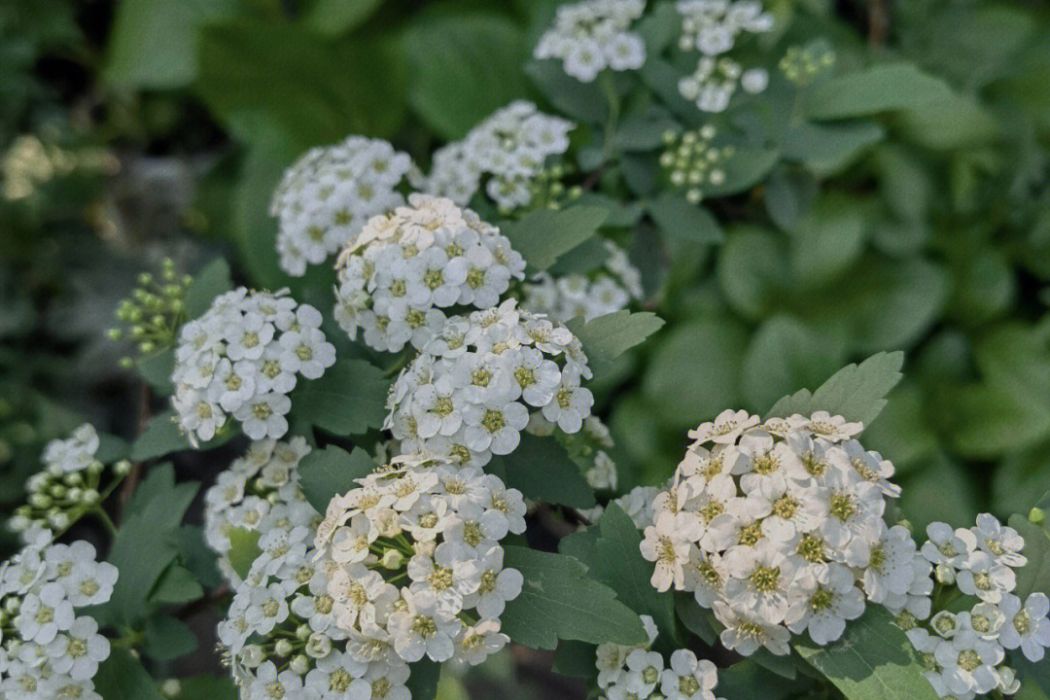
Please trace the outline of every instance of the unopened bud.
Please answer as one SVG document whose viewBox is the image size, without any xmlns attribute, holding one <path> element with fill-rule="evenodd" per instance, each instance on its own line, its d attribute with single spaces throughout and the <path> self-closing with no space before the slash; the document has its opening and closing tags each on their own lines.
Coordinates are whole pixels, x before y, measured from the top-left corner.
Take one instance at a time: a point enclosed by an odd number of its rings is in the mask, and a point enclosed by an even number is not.
<svg viewBox="0 0 1050 700">
<path fill-rule="evenodd" d="M 130 472 L 132 464 L 127 460 L 121 460 L 113 465 L 113 469 L 115 474 L 119 476 L 126 476 Z"/>
<path fill-rule="evenodd" d="M 382 567 L 389 570 L 397 570 L 402 567 L 404 560 L 404 556 L 399 550 L 389 549 L 383 555 L 381 562 Z"/>
<path fill-rule="evenodd" d="M 286 639 L 280 639 L 275 644 L 274 650 L 277 656 L 282 657 L 287 657 L 292 653 L 293 649 L 292 643 Z"/>
<path fill-rule="evenodd" d="M 310 662 L 307 656 L 300 654 L 293 658 L 290 663 L 289 668 L 298 675 L 305 675 L 310 669 Z"/>
<path fill-rule="evenodd" d="M 332 640 L 325 634 L 318 632 L 311 635 L 308 640 L 306 646 L 306 654 L 313 658 L 318 659 L 325 658 L 331 653 L 332 647 Z"/>
<path fill-rule="evenodd" d="M 161 686 L 161 693 L 168 698 L 177 698 L 181 693 L 182 689 L 180 681 L 177 679 L 166 679 Z"/>
<path fill-rule="evenodd" d="M 1046 518 L 1046 513 L 1042 508 L 1034 507 L 1030 511 L 1028 517 L 1029 521 L 1037 525 L 1045 522 Z"/>
</svg>

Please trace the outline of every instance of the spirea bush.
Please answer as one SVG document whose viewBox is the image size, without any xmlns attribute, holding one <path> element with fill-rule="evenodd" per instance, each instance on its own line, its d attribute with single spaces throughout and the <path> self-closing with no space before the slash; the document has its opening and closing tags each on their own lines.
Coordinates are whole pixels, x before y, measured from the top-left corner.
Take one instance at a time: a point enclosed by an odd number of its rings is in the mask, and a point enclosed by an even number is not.
<svg viewBox="0 0 1050 700">
<path fill-rule="evenodd" d="M 194 47 L 165 60 L 151 88 L 188 87 L 246 150 L 213 166 L 242 171 L 236 187 L 202 193 L 186 225 L 232 229 L 206 244 L 234 255 L 191 266 L 168 258 L 115 308 L 120 361 L 139 389 L 119 424 L 87 423 L 43 445 L 6 518 L 18 548 L 0 567 L 0 696 L 14 700 L 237 698 L 245 700 L 397 700 L 514 695 L 517 677 L 546 677 L 543 693 L 613 700 L 1039 698 L 1050 693 L 1050 532 L 1043 452 L 1050 435 L 1050 327 L 1034 295 L 1050 278 L 1046 189 L 1049 93 L 1029 104 L 1017 84 L 1039 83 L 1050 63 L 1042 10 L 943 2 L 833 4 L 800 0 L 591 0 L 412 10 L 404 3 L 289 2 L 268 7 L 171 10 L 146 0 L 124 4 L 119 17 L 193 15 L 157 51 L 188 35 Z M 993 496 L 979 497 L 957 456 L 969 457 Z M 1009 303 L 1031 296 L 1015 317 L 1005 319 Z"/>
</svg>

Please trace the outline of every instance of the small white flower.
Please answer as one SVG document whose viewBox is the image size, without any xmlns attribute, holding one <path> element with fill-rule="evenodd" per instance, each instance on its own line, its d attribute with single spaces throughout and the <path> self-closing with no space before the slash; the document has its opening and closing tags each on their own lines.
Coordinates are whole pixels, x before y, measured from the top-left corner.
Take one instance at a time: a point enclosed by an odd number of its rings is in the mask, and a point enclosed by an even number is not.
<svg viewBox="0 0 1050 700">
<path fill-rule="evenodd" d="M 1050 611 L 1050 600 L 1045 593 L 1037 592 L 1029 595 L 1022 607 L 1019 597 L 1012 595 L 1005 595 L 998 606 L 1006 620 L 1000 632 L 999 641 L 1005 649 L 1020 649 L 1026 658 L 1033 663 L 1042 661 L 1046 648 L 1050 647 L 1050 620 L 1047 616 Z"/>
<path fill-rule="evenodd" d="M 662 672 L 660 690 L 666 700 L 709 700 L 714 697 L 712 693 L 718 682 L 717 669 L 710 660 L 698 660 L 692 651 L 685 649 L 679 649 L 670 654 L 669 667 Z"/>
</svg>

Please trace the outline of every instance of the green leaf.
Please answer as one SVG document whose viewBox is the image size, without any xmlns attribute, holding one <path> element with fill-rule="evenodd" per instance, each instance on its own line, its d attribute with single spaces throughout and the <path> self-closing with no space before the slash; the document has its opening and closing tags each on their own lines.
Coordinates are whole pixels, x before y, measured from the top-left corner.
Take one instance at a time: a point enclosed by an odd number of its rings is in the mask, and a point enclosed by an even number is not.
<svg viewBox="0 0 1050 700">
<path fill-rule="evenodd" d="M 739 662 L 725 669 L 719 669 L 719 683 L 716 691 L 720 697 L 733 698 L 762 698 L 762 700 L 785 700 L 789 698 L 802 697 L 802 679 L 795 683 L 787 682 L 784 677 L 765 668 L 752 659 Z"/>
<path fill-rule="evenodd" d="M 207 265 L 195 275 L 191 284 L 186 293 L 185 302 L 186 316 L 191 319 L 196 319 L 203 315 L 211 306 L 216 297 L 232 289 L 232 284 L 229 265 L 224 258 L 218 258 Z"/>
<path fill-rule="evenodd" d="M 828 124 L 803 123 L 789 129 L 784 136 L 782 144 L 782 152 L 785 159 L 804 163 L 811 171 L 824 176 L 839 172 L 872 146 L 882 140 L 885 135 L 883 128 L 874 122 L 858 122 L 860 123 Z"/>
<path fill-rule="evenodd" d="M 232 678 L 202 675 L 188 678 L 179 678 L 181 689 L 179 694 L 175 696 L 173 700 L 198 700 L 204 698 L 208 700 L 237 700 L 238 696 L 237 689 Z"/>
<path fill-rule="evenodd" d="M 152 418 L 144 431 L 135 441 L 132 446 L 130 458 L 135 461 L 144 461 L 174 452 L 191 449 L 187 439 L 180 431 L 173 410 L 168 410 L 156 415 Z"/>
<path fill-rule="evenodd" d="M 323 377 L 316 380 L 302 382 L 292 395 L 292 403 L 295 416 L 327 431 L 342 436 L 362 434 L 370 429 L 382 427 L 386 412 L 385 403 L 390 382 L 379 369 L 363 360 L 339 360 L 334 366 L 327 369 Z"/>
<path fill-rule="evenodd" d="M 110 464 L 128 457 L 130 453 L 130 446 L 126 441 L 119 437 L 106 433 L 98 433 L 99 441 L 99 446 L 95 454 L 95 458 L 99 461 L 105 464 Z"/>
<path fill-rule="evenodd" d="M 799 637 L 793 646 L 803 658 L 826 677 L 850 700 L 933 700 L 937 697 L 932 687 L 922 674 L 922 667 L 917 660 L 913 648 L 902 631 L 894 625 L 891 614 L 879 605 L 869 605 L 866 613 L 859 619 L 848 623 L 843 638 L 825 647 L 814 646 L 807 638 Z"/>
<path fill-rule="evenodd" d="M 723 243 L 725 235 L 716 219 L 703 206 L 690 204 L 680 195 L 671 192 L 667 192 L 648 204 L 648 211 L 661 230 L 670 235 L 686 240 L 707 244 Z"/>
<path fill-rule="evenodd" d="M 169 396 L 173 391 L 173 385 L 171 379 L 174 370 L 175 354 L 173 347 L 165 350 L 137 359 L 136 367 L 139 374 L 147 383 L 154 392 L 162 396 Z"/>
<path fill-rule="evenodd" d="M 741 370 L 747 344 L 747 332 L 739 322 L 732 319 L 714 318 L 680 324 L 663 337 L 663 341 L 654 351 L 648 372 L 643 380 L 643 393 L 667 425 L 679 429 L 694 426 L 728 407 L 738 405 L 740 401 Z"/>
<path fill-rule="evenodd" d="M 937 453 L 923 462 L 922 468 L 901 477 L 902 494 L 899 500 L 900 509 L 912 525 L 916 533 L 924 533 L 930 523 L 936 521 L 952 523 L 961 523 L 971 520 L 980 507 L 979 492 L 972 473 L 966 468 L 955 462 L 944 453 Z M 866 434 L 864 439 L 866 447 L 868 443 Z"/>
<path fill-rule="evenodd" d="M 475 125 L 494 111 L 527 94 L 524 74 L 521 68 L 528 54 L 524 34 L 514 22 L 494 14 L 457 13 L 437 17 L 425 16 L 408 29 L 405 42 L 411 70 L 409 98 L 414 109 L 430 127 L 449 140 L 461 138 Z"/>
<path fill-rule="evenodd" d="M 820 199 L 806 216 L 799 221 L 791 237 L 791 263 L 793 278 L 799 287 L 810 289 L 832 282 L 846 273 L 850 266 L 855 263 L 863 251 L 867 230 L 864 217 L 866 210 L 860 202 L 849 198 L 829 195 Z"/>
<path fill-rule="evenodd" d="M 597 83 L 582 83 L 566 74 L 560 62 L 552 60 L 531 61 L 525 65 L 525 72 L 540 91 L 558 110 L 571 118 L 585 122 L 598 123 L 604 122 L 608 115 L 608 103 Z"/>
<path fill-rule="evenodd" d="M 410 692 L 410 697 L 414 700 L 433 700 L 436 695 L 441 672 L 441 664 L 432 661 L 425 657 L 421 661 L 410 664 L 410 675 L 406 684 Z"/>
<path fill-rule="evenodd" d="M 552 670 L 559 674 L 571 677 L 590 679 L 595 673 L 596 645 L 575 641 L 560 641 L 557 646 L 552 666 Z"/>
<path fill-rule="evenodd" d="M 243 528 L 232 528 L 228 535 L 231 546 L 228 554 L 231 565 L 237 575 L 242 579 L 246 578 L 254 561 L 261 552 L 258 544 L 261 534 L 257 531 L 250 531 Z"/>
<path fill-rule="evenodd" d="M 590 569 L 595 578 L 612 588 L 616 592 L 618 599 L 637 613 L 651 616 L 663 636 L 669 640 L 676 639 L 674 600 L 672 595 L 658 592 L 650 582 L 653 570 L 653 565 L 642 558 L 639 548 L 642 537 L 631 519 L 620 506 L 614 503 L 605 510 L 598 523 L 599 534 L 595 547 L 595 554 Z"/>
<path fill-rule="evenodd" d="M 1041 526 L 1033 523 L 1024 515 L 1016 514 L 1010 517 L 1008 522 L 1026 541 L 1023 551 L 1029 562 L 1017 572 L 1017 584 L 1014 594 L 1023 599 L 1036 592 L 1050 593 L 1050 534 L 1045 523 Z"/>
<path fill-rule="evenodd" d="M 328 36 L 337 36 L 351 31 L 369 19 L 379 8 L 382 4 L 382 0 L 316 0 L 302 19 L 304 25 L 321 34 Z"/>
<path fill-rule="evenodd" d="M 718 264 L 718 282 L 731 307 L 745 318 L 757 321 L 767 316 L 782 303 L 790 288 L 789 256 L 784 238 L 759 227 L 746 226 L 732 229 L 721 252 Z"/>
<path fill-rule="evenodd" d="M 651 312 L 631 312 L 626 309 L 587 320 L 578 317 L 569 321 L 567 325 L 581 342 L 595 376 L 599 376 L 612 365 L 615 360 L 628 350 L 640 344 L 665 325 L 665 321 Z"/>
<path fill-rule="evenodd" d="M 108 658 L 100 664 L 97 675 L 93 679 L 96 692 L 106 700 L 165 700 L 153 680 L 140 662 L 128 650 L 121 648 L 114 648 Z"/>
<path fill-rule="evenodd" d="M 191 525 L 184 525 L 178 529 L 179 553 L 182 564 L 191 572 L 201 585 L 207 588 L 215 588 L 222 584 L 223 578 L 217 567 L 215 552 L 210 549 L 205 541 L 203 527 Z"/>
<path fill-rule="evenodd" d="M 166 89 L 185 86 L 195 78 L 197 71 L 196 49 L 198 29 L 207 23 L 231 16 L 236 12 L 237 0 L 190 0 L 175 2 L 164 0 L 127 0 L 116 5 L 116 16 L 109 36 L 105 75 L 109 82 L 125 88 Z"/>
<path fill-rule="evenodd" d="M 725 163 L 725 180 L 719 185 L 708 184 L 703 187 L 704 196 L 710 198 L 736 194 L 747 190 L 759 183 L 776 165 L 780 159 L 780 151 L 773 149 L 759 148 L 747 146 L 739 146 L 735 152 Z"/>
<path fill-rule="evenodd" d="M 388 137 L 399 129 L 405 114 L 407 72 L 403 52 L 392 39 L 380 37 L 361 37 L 351 41 L 324 42 L 316 33 L 297 25 L 253 19 L 241 19 L 205 27 L 200 34 L 198 55 L 199 69 L 196 90 L 215 115 L 243 141 L 252 137 L 251 122 L 260 118 L 311 145 L 333 142 L 351 133 Z"/>
<path fill-rule="evenodd" d="M 845 347 L 842 341 L 818 332 L 791 316 L 777 315 L 763 322 L 752 337 L 743 364 L 740 389 L 747 404 L 758 409 L 771 405 L 777 398 L 799 386 L 814 386 L 834 372 L 845 361 Z"/>
<path fill-rule="evenodd" d="M 704 608 L 697 604 L 694 597 L 688 594 L 675 593 L 674 598 L 677 617 L 688 630 L 709 645 L 715 645 L 719 635 L 718 624 L 711 610 Z"/>
<path fill-rule="evenodd" d="M 646 642 L 646 633 L 637 614 L 617 600 L 613 590 L 587 576 L 586 566 L 571 557 L 533 550 L 517 546 L 507 546 L 505 550 L 505 566 L 517 569 L 523 574 L 524 584 L 520 596 L 509 602 L 502 616 L 502 630 L 515 642 L 537 649 L 555 649 L 558 640 L 573 640 L 594 643 L 610 642 L 627 645 L 640 644 Z"/>
<path fill-rule="evenodd" d="M 678 124 L 664 110 L 652 107 L 645 111 L 630 115 L 623 119 L 616 133 L 614 142 L 616 146 L 625 151 L 650 151 L 663 147 L 663 135 L 668 131 L 677 130 Z"/>
<path fill-rule="evenodd" d="M 607 218 L 608 212 L 602 208 L 585 206 L 573 206 L 562 210 L 540 209 L 531 212 L 520 220 L 506 224 L 503 228 L 503 232 L 511 242 L 513 248 L 521 254 L 532 269 L 542 271 L 552 267 L 559 257 L 572 250 L 594 235 Z"/>
<path fill-rule="evenodd" d="M 898 351 L 877 353 L 859 364 L 850 364 L 835 373 L 814 392 L 804 389 L 780 399 L 765 415 L 785 417 L 795 413 L 806 415 L 821 410 L 840 415 L 851 421 L 860 421 L 866 425 L 872 423 L 886 404 L 886 396 L 901 379 L 904 353 Z"/>
<path fill-rule="evenodd" d="M 538 501 L 569 506 L 576 508 L 589 508 L 595 505 L 594 495 L 577 465 L 570 457 L 564 447 L 551 437 L 540 437 L 523 433 L 518 448 L 508 455 L 494 457 L 489 470 L 501 477 L 507 486 L 518 489 L 525 497 Z"/>
<path fill-rule="evenodd" d="M 870 115 L 884 112 L 918 107 L 951 96 L 951 90 L 945 82 L 921 71 L 913 65 L 906 63 L 876 65 L 860 72 L 843 75 L 814 86 L 803 96 L 803 106 L 805 114 L 812 119 L 838 119 Z"/>
<path fill-rule="evenodd" d="M 145 636 L 144 653 L 151 658 L 158 661 L 169 661 L 186 655 L 196 650 L 198 646 L 197 638 L 191 629 L 184 623 L 173 617 L 166 615 L 156 615 L 147 620 L 144 632 Z"/>
<path fill-rule="evenodd" d="M 203 588 L 190 571 L 173 562 L 162 575 L 149 597 L 149 602 L 161 604 L 183 604 L 200 599 L 204 594 Z"/>
<path fill-rule="evenodd" d="M 319 513 L 325 513 L 330 501 L 334 496 L 343 494 L 357 486 L 356 481 L 372 472 L 377 466 L 375 462 L 364 449 L 356 446 L 350 454 L 336 445 L 330 445 L 321 450 L 313 450 L 301 460 L 298 468 L 301 487 L 307 499 Z"/>
</svg>

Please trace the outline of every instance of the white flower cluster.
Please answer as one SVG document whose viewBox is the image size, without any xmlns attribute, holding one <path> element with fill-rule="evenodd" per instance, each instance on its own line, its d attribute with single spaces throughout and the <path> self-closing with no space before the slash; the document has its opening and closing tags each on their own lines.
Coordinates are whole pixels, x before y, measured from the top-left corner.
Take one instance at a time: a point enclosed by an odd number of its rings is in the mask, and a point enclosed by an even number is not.
<svg viewBox="0 0 1050 700">
<path fill-rule="evenodd" d="M 109 602 L 118 574 L 116 567 L 104 562 L 97 562 L 95 547 L 84 541 L 75 541 L 71 545 L 51 543 L 50 533 L 38 532 L 36 537 L 11 560 L 0 565 L 0 628 L 3 644 L 0 650 L 0 696 L 14 700 L 33 700 L 49 698 L 76 698 L 80 700 L 102 700 L 92 684 L 99 665 L 110 656 L 110 643 L 99 631 L 94 617 L 76 614 L 78 609 Z"/>
<path fill-rule="evenodd" d="M 286 171 L 273 196 L 269 213 L 278 219 L 277 249 L 281 268 L 290 275 L 302 277 L 308 264 L 319 264 L 352 240 L 371 217 L 387 212 L 404 203 L 404 198 L 396 188 L 413 168 L 409 155 L 396 151 L 387 141 L 351 136 L 337 144 L 311 149 Z"/>
<path fill-rule="evenodd" d="M 409 206 L 399 207 L 389 215 L 373 218 L 340 256 L 338 264 L 339 285 L 336 291 L 335 317 L 352 340 L 362 328 L 365 343 L 376 350 L 398 352 L 411 342 L 414 347 L 421 348 L 444 323 L 445 315 L 440 309 L 458 305 L 483 309 L 495 306 L 513 279 L 523 279 L 525 262 L 496 227 L 486 224 L 471 210 L 461 209 L 449 199 L 414 194 L 409 197 Z"/>
<path fill-rule="evenodd" d="M 1019 649 L 1030 662 L 1041 662 L 1050 643 L 1050 599 L 1042 592 L 1032 593 L 1024 600 L 1013 594 L 1016 583 L 1015 569 L 1025 566 L 1028 559 L 1021 554 L 1025 541 L 1014 529 L 1003 525 L 991 514 L 978 515 L 976 527 L 953 529 L 944 522 L 931 523 L 927 529 L 928 540 L 921 547 L 922 556 L 935 568 L 937 580 L 946 585 L 954 584 L 963 594 L 980 599 L 970 610 L 956 613 L 943 610 L 931 617 L 928 627 L 908 628 L 907 635 L 927 667 L 924 673 L 939 696 L 965 700 L 997 689 L 1006 695 L 1016 694 L 1021 686 L 1014 670 L 1004 664 L 1006 650 Z"/>
<path fill-rule="evenodd" d="M 641 618 L 648 635 L 648 644 L 633 647 L 609 643 L 600 644 L 596 651 L 597 682 L 603 696 L 609 700 L 639 700 L 647 698 L 666 700 L 715 700 L 714 690 L 718 683 L 717 667 L 709 660 L 700 660 L 689 649 L 679 649 L 671 653 L 668 664 L 660 653 L 650 650 L 658 635 L 655 623 L 651 617 L 642 614 Z"/>
<path fill-rule="evenodd" d="M 193 442 L 210 440 L 231 415 L 240 422 L 245 433 L 254 440 L 282 437 L 288 430 L 286 415 L 292 406 L 288 394 L 295 388 L 299 374 L 308 379 L 318 379 L 335 361 L 335 349 L 321 330 L 322 315 L 312 306 L 298 303 L 284 292 L 273 293 L 248 290 L 243 287 L 216 297 L 203 316 L 184 325 L 181 331 L 172 380 L 176 390 L 172 401 L 180 428 Z"/>
<path fill-rule="evenodd" d="M 534 51 L 534 57 L 538 59 L 557 59 L 562 61 L 564 72 L 582 82 L 592 82 L 602 70 L 624 71 L 640 69 L 646 60 L 645 44 L 639 34 L 629 31 L 630 25 L 643 14 L 646 0 L 585 0 L 577 3 L 558 6 L 555 24 L 542 35 Z"/>
<path fill-rule="evenodd" d="M 518 100 L 498 110 L 472 129 L 464 139 L 444 146 L 435 153 L 430 174 L 416 183 L 421 191 L 451 199 L 461 206 L 467 205 L 481 186 L 483 178 L 489 178 L 485 186 L 486 193 L 503 211 L 530 205 L 533 198 L 532 181 L 542 173 L 548 157 L 564 154 L 569 146 L 568 134 L 575 126 L 572 122 L 540 112 L 532 102 Z"/>
<path fill-rule="evenodd" d="M 643 557 L 656 564 L 651 583 L 660 591 L 672 588 L 693 592 L 698 605 L 712 609 L 724 629 L 720 639 L 726 647 L 748 656 L 763 646 L 775 654 L 788 654 L 791 634 L 805 632 L 821 646 L 840 638 L 847 622 L 863 614 L 866 600 L 886 606 L 891 612 L 923 619 L 930 614 L 931 568 L 904 527 L 887 525 L 883 517 L 887 497 L 897 497 L 900 489 L 889 482 L 894 466 L 855 440 L 863 426 L 823 412 L 765 421 L 743 411 L 726 411 L 689 433 L 694 440 L 677 470 L 670 488 L 654 499 L 654 524 L 646 528 L 641 550 Z"/>
<path fill-rule="evenodd" d="M 525 284 L 523 307 L 535 313 L 541 313 L 560 321 L 567 321 L 578 316 L 588 320 L 626 308 L 631 301 L 642 298 L 642 291 L 640 273 L 621 248 L 611 241 L 604 241 L 608 255 L 601 268 L 590 275 L 575 273 L 554 277 L 544 271 Z"/>
<path fill-rule="evenodd" d="M 42 458 L 44 468 L 30 477 L 26 482 L 27 502 L 17 508 L 9 523 L 12 530 L 21 533 L 23 541 L 35 536 L 39 530 L 61 531 L 66 529 L 91 509 L 97 508 L 102 498 L 100 491 L 105 473 L 105 465 L 95 457 L 100 447 L 100 439 L 93 425 L 83 424 L 74 430 L 69 438 L 52 440 L 45 447 Z M 126 475 L 131 467 L 127 461 L 120 461 L 112 466 L 113 475 L 118 479 Z M 109 481 L 106 486 L 111 489 L 115 482 Z"/>
<path fill-rule="evenodd" d="M 272 529 L 302 526 L 313 527 L 321 517 L 306 500 L 300 487 L 298 469 L 299 462 L 311 451 L 303 437 L 295 437 L 286 442 L 267 440 L 253 442 L 244 456 L 235 460 L 228 469 L 219 474 L 215 483 L 205 494 L 205 535 L 207 544 L 218 555 L 217 562 L 220 570 L 230 583 L 237 584 L 241 581 L 228 559 L 231 548 L 230 532 L 237 528 L 265 535 Z"/>
<path fill-rule="evenodd" d="M 578 432 L 592 409 L 593 396 L 580 382 L 592 376 L 579 340 L 562 324 L 517 308 L 516 301 L 511 298 L 495 308 L 474 312 L 468 317 L 452 317 L 397 379 L 389 394 L 386 425 L 406 453 L 418 452 L 446 457 L 460 465 L 485 466 L 493 455 L 507 455 L 518 447 L 521 431 L 527 427 L 533 410 L 568 434 Z"/>
<path fill-rule="evenodd" d="M 475 666 L 510 641 L 500 630 L 500 618 L 506 603 L 519 595 L 524 579 L 519 571 L 503 567 L 504 552 L 499 543 L 509 533 L 524 533 L 526 508 L 521 492 L 506 488 L 501 480 L 476 468 L 458 468 L 445 461 L 409 456 L 358 481 L 361 486 L 331 501 L 315 542 L 330 576 L 327 592 L 334 602 L 332 612 L 338 625 L 350 633 L 350 654 L 362 662 L 411 663 L 426 657 L 439 663 L 450 659 Z"/>
<path fill-rule="evenodd" d="M 702 112 L 722 112 L 727 108 L 739 84 L 747 93 L 756 94 L 764 91 L 768 84 L 768 72 L 761 68 L 744 69 L 740 63 L 724 55 L 734 48 L 738 36 L 743 33 L 765 33 L 773 28 L 773 16 L 763 11 L 762 4 L 756 0 L 681 0 L 675 5 L 682 19 L 682 31 L 678 46 L 684 51 L 698 51 L 701 55 L 696 70 L 679 81 L 679 92 L 684 98 L 694 102 Z"/>
</svg>

